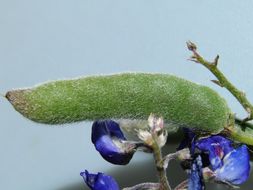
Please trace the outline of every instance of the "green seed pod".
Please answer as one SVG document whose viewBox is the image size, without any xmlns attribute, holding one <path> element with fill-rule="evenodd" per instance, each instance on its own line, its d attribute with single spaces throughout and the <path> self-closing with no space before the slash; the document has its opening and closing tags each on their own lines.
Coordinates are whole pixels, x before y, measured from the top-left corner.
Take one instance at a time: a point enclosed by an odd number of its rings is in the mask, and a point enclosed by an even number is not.
<svg viewBox="0 0 253 190">
<path fill-rule="evenodd" d="M 219 96 L 216 92 L 207 87 L 199 85 L 177 77 L 166 74 L 125 73 L 105 76 L 93 76 L 69 80 L 52 81 L 32 88 L 17 90 L 7 92 L 6 96 L 16 110 L 26 117 L 37 122 L 49 124 L 59 124 L 87 120 L 106 119 L 110 118 L 119 119 L 131 119 L 146 120 L 151 113 L 162 116 L 166 122 L 176 124 L 179 126 L 185 126 L 209 133 L 219 133 L 223 128 L 228 126 L 230 111 L 224 99 Z"/>
</svg>

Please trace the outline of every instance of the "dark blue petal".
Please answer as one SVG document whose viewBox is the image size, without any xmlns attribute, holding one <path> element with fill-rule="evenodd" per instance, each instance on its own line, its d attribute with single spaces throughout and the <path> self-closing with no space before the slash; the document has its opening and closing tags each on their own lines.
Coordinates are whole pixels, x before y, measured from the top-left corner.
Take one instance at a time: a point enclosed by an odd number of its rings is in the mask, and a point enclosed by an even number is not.
<svg viewBox="0 0 253 190">
<path fill-rule="evenodd" d="M 128 143 L 122 141 L 126 141 L 126 139 L 123 134 L 123 133 L 120 129 L 119 124 L 111 120 L 104 120 L 102 121 L 96 121 L 93 123 L 92 130 L 92 141 L 96 148 L 96 150 L 100 153 L 103 158 L 109 162 L 114 164 L 123 165 L 128 164 L 132 157 L 135 151 L 135 146 Z"/>
<path fill-rule="evenodd" d="M 222 167 L 223 163 L 223 161 L 222 160 L 225 155 L 233 150 L 232 143 L 231 141 L 221 136 L 217 135 L 213 136 L 211 136 L 207 138 L 201 139 L 197 141 L 195 147 L 204 152 L 208 152 L 209 156 L 209 159 L 213 170 L 215 170 L 218 168 Z"/>
<path fill-rule="evenodd" d="M 202 171 L 202 162 L 201 157 L 199 154 L 193 161 L 192 166 L 191 164 L 191 169 L 189 178 L 188 183 L 188 190 L 202 190 L 204 189 L 204 185 Z"/>
<path fill-rule="evenodd" d="M 105 135 L 107 135 L 111 137 L 114 137 L 119 139 L 126 140 L 123 133 L 120 129 L 119 124 L 112 120 L 98 120 L 94 122 L 92 128 L 92 142 L 94 143 L 101 137 Z"/>
<path fill-rule="evenodd" d="M 216 176 L 217 180 L 224 181 L 237 185 L 241 184 L 247 180 L 249 176 L 250 168 L 249 157 L 249 153 L 246 145 L 242 145 L 242 146 L 232 151 L 225 156 L 223 161 L 224 165 L 220 168 L 215 171 Z"/>
<path fill-rule="evenodd" d="M 92 190 L 118 190 L 120 189 L 117 183 L 114 178 L 108 175 L 102 174 L 104 173 L 90 174 L 86 169 L 85 172 L 81 172 L 80 174 L 83 178 L 88 187 Z"/>
</svg>

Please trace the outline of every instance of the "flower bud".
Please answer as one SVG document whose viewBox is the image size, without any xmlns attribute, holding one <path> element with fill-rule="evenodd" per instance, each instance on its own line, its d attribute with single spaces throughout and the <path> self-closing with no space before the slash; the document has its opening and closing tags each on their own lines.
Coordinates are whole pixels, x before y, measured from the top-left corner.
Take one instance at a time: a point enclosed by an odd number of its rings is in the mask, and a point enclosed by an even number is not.
<svg viewBox="0 0 253 190">
<path fill-rule="evenodd" d="M 92 190 L 120 190 L 120 189 L 117 183 L 114 178 L 108 175 L 106 175 L 102 173 L 92 174 L 85 170 L 85 172 L 81 172 L 80 174 L 83 178 L 88 187 Z"/>
</svg>

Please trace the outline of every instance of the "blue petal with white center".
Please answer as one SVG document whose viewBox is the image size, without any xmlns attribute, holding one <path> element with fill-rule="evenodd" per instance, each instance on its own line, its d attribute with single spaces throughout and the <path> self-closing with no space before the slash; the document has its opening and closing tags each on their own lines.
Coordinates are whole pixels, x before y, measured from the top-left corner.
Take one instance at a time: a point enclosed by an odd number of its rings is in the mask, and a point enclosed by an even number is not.
<svg viewBox="0 0 253 190">
<path fill-rule="evenodd" d="M 92 130 L 92 141 L 96 148 L 96 149 L 101 155 L 104 159 L 111 163 L 120 165 L 124 165 L 128 164 L 136 150 L 136 145 L 133 143 L 128 142 L 124 136 L 123 132 L 120 129 L 119 124 L 114 121 L 110 120 L 98 120 L 93 123 Z"/>
<path fill-rule="evenodd" d="M 120 190 L 120 189 L 115 179 L 112 177 L 108 175 L 106 175 L 102 173 L 92 174 L 85 170 L 85 172 L 81 172 L 80 174 L 83 178 L 88 187 L 92 190 Z"/>
<path fill-rule="evenodd" d="M 246 145 L 242 145 L 242 146 L 238 148 L 233 150 L 224 157 L 223 162 L 223 166 L 215 170 L 215 175 L 217 179 L 218 180 L 222 181 L 229 182 L 236 185 L 242 184 L 244 182 L 248 179 L 250 171 L 249 154 L 248 149 Z"/>
</svg>

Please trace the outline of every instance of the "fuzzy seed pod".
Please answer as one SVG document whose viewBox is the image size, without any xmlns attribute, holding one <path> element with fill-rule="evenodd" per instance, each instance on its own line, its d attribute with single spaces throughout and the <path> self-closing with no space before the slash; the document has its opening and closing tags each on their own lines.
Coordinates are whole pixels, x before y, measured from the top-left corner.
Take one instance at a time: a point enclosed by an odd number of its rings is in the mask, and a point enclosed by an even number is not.
<svg viewBox="0 0 253 190">
<path fill-rule="evenodd" d="M 8 91 L 5 97 L 9 100 L 16 110 L 26 117 L 36 122 L 51 124 L 58 124 L 74 122 L 85 120 L 108 119 L 135 119 L 146 120 L 151 113 L 163 117 L 165 121 L 180 126 L 185 126 L 202 131 L 212 133 L 220 132 L 223 128 L 228 126 L 230 111 L 225 100 L 219 96 L 216 92 L 211 89 L 168 74 L 125 73 L 103 76 L 92 76 L 69 80 L 62 80 L 49 82 L 32 88 Z"/>
</svg>

